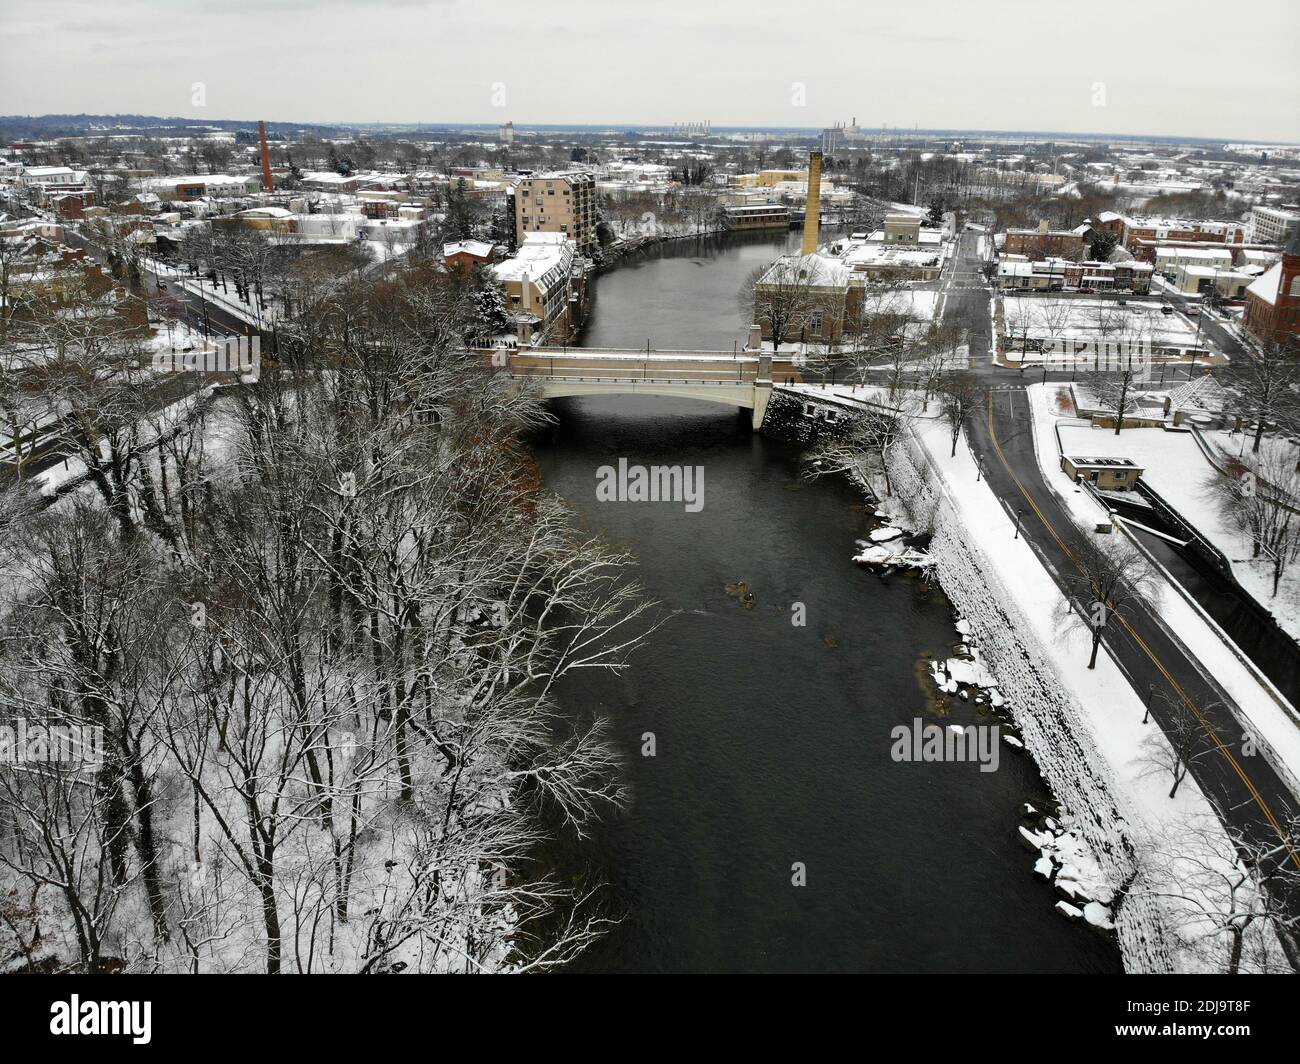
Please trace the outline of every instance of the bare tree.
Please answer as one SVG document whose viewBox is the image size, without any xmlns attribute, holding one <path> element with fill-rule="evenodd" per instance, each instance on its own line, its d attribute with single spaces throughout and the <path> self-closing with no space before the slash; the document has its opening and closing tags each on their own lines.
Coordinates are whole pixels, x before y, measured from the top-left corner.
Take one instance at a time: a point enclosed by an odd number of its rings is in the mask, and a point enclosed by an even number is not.
<svg viewBox="0 0 1300 1064">
<path fill-rule="evenodd" d="M 1205 730 L 1188 712 L 1181 699 L 1164 690 L 1153 693 L 1168 713 L 1160 731 L 1153 731 L 1143 742 L 1142 760 L 1146 766 L 1142 774 L 1168 775 L 1173 779 L 1168 798 L 1173 799 L 1192 765 L 1215 749 L 1204 744 Z"/>
<path fill-rule="evenodd" d="M 1209 487 L 1224 517 L 1251 539 L 1253 558 L 1265 554 L 1271 563 L 1272 593 L 1276 597 L 1282 576 L 1289 565 L 1300 556 L 1300 471 L 1294 446 L 1285 440 L 1268 440 L 1248 458 L 1233 459 L 1227 475 L 1215 477 Z"/>
<path fill-rule="evenodd" d="M 1224 375 L 1225 381 L 1238 397 L 1241 413 L 1256 423 L 1251 451 L 1258 453 L 1269 425 L 1280 431 L 1293 433 L 1300 429 L 1300 345 L 1293 339 L 1284 343 L 1270 342 L 1233 360 Z"/>
<path fill-rule="evenodd" d="M 1106 536 L 1084 534 L 1074 549 L 1075 572 L 1066 580 L 1070 591 L 1062 621 L 1065 628 L 1081 626 L 1090 631 L 1091 649 L 1088 668 L 1095 668 L 1098 651 L 1104 631 L 1113 618 L 1126 616 L 1154 594 L 1156 586 L 1149 566 L 1143 557 L 1125 541 L 1114 535 Z"/>
<path fill-rule="evenodd" d="M 873 474 L 882 477 L 886 495 L 892 495 L 890 463 L 894 449 L 901 440 L 906 429 L 904 412 L 874 408 L 858 416 L 851 422 L 847 432 L 824 440 L 810 452 L 806 475 L 813 477 L 840 472 L 864 478 Z"/>
<path fill-rule="evenodd" d="M 765 324 L 775 352 L 782 344 L 796 339 L 816 306 L 815 291 L 821 280 L 822 270 L 817 259 L 788 255 L 767 266 L 756 268 L 747 278 L 739 293 L 739 300 L 742 312 L 748 314 L 754 324 Z"/>
<path fill-rule="evenodd" d="M 1226 974 L 1290 973 L 1296 969 L 1285 951 L 1295 929 L 1281 901 L 1283 885 L 1273 881 L 1278 841 L 1253 842 L 1226 830 L 1212 814 L 1187 818 L 1175 827 L 1148 841 L 1141 848 L 1142 886 L 1130 892 L 1158 898 L 1180 946 L 1192 953 L 1203 967 Z M 1295 821 L 1284 827 L 1283 853 L 1296 844 Z"/>
<path fill-rule="evenodd" d="M 1138 394 L 1136 384 L 1139 375 L 1130 365 L 1112 372 L 1094 375 L 1093 389 L 1101 408 L 1115 420 L 1114 435 L 1120 435 L 1126 417 L 1138 408 Z"/>
<path fill-rule="evenodd" d="M 937 384 L 944 416 L 949 427 L 951 442 L 950 457 L 955 455 L 959 437 L 972 416 L 976 415 L 984 403 L 987 395 L 987 388 L 979 377 L 964 369 L 945 374 Z"/>
</svg>

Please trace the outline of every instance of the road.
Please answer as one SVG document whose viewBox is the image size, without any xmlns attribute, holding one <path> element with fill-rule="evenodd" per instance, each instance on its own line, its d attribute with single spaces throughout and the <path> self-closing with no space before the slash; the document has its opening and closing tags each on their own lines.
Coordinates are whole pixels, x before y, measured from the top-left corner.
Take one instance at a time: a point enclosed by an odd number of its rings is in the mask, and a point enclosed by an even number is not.
<svg viewBox="0 0 1300 1064">
<path fill-rule="evenodd" d="M 143 296 L 165 291 L 176 299 L 183 321 L 193 329 L 209 337 L 249 335 L 253 327 L 212 301 L 190 292 L 166 278 L 161 278 L 153 272 L 147 259 L 141 259 Z M 107 254 L 96 244 L 71 227 L 65 227 L 64 241 L 70 246 L 83 249 L 89 257 L 108 268 Z M 167 286 L 165 290 L 159 290 L 158 285 L 160 280 Z"/>
<path fill-rule="evenodd" d="M 177 284 L 168 283 L 167 291 L 176 297 L 182 319 L 195 331 L 212 337 L 222 337 L 248 334 L 251 328 L 248 324 L 198 295 L 187 292 Z M 145 397 L 145 409 L 155 411 L 176 402 L 215 379 L 207 375 L 180 373 L 166 376 L 153 382 L 148 386 Z M 59 442 L 63 434 L 56 423 L 43 432 L 23 464 L 22 478 L 27 479 L 58 465 L 66 460 Z M 107 267 L 107 256 L 101 248 L 70 227 L 66 227 L 64 239 L 69 246 L 80 248 L 93 260 Z M 0 490 L 6 490 L 18 481 L 17 471 L 11 463 L 2 463 L 0 467 Z M 143 286 L 146 292 L 157 292 L 158 277 L 144 264 Z"/>
<path fill-rule="evenodd" d="M 1240 708 L 1164 628 L 1153 611 L 1139 605 L 1128 617 L 1120 617 L 1106 630 L 1105 645 L 1140 697 L 1150 701 L 1151 714 L 1167 731 L 1177 717 L 1195 720 L 1198 745 L 1190 772 L 1227 822 L 1246 839 L 1275 844 L 1284 836 L 1284 822 L 1298 808 L 1296 797 L 1262 756 L 1244 755 Z M 990 366 L 985 356 L 990 342 L 989 291 L 979 276 L 974 234 L 962 235 L 946 305 L 946 318 L 969 329 L 972 362 L 978 362 L 977 372 L 995 382 L 982 417 L 974 418 L 967 438 L 983 465 L 990 487 L 1021 517 L 1022 531 L 1064 592 L 1068 580 L 1079 572 L 1075 557 L 1079 543 L 1092 532 L 1080 531 L 1045 483 L 1036 457 L 1025 384 L 1039 381 L 1041 374 L 1030 372 L 1028 382 L 1023 375 Z M 1281 899 L 1289 911 L 1300 913 L 1300 895 Z M 1292 851 L 1288 859 L 1300 870 L 1300 853 Z M 1052 374 L 1049 379 L 1068 379 L 1068 375 Z"/>
</svg>

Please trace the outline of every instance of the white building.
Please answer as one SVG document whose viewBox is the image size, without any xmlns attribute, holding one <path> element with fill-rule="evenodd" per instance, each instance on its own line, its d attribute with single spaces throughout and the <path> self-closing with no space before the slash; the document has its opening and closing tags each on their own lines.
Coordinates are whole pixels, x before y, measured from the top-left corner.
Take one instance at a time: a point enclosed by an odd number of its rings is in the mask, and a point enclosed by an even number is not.
<svg viewBox="0 0 1300 1064">
<path fill-rule="evenodd" d="M 1271 243 L 1283 246 L 1300 225 L 1300 208 L 1256 206 L 1251 209 L 1249 236 L 1248 240 L 1253 243 Z"/>
<path fill-rule="evenodd" d="M 1231 269 L 1233 262 L 1233 252 L 1227 248 L 1201 248 L 1161 247 L 1156 249 L 1156 271 L 1167 276 L 1173 276 L 1179 268 L 1184 266 L 1219 267 L 1223 269 Z"/>
</svg>

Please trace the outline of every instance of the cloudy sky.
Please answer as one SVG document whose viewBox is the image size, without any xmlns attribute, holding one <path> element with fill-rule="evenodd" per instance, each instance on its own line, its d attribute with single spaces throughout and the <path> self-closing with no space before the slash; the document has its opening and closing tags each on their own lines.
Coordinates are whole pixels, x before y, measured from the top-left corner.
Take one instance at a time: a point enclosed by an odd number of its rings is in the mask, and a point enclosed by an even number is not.
<svg viewBox="0 0 1300 1064">
<path fill-rule="evenodd" d="M 1180 0 L 1177 4 L 1111 0 L 1052 5 L 1041 0 L 817 0 L 641 0 L 353 0 L 109 0 L 27 3 L 5 0 L 0 26 L 0 114 L 123 113 L 294 121 L 654 123 L 709 119 L 716 125 L 820 126 L 857 117 L 861 125 L 1182 135 L 1300 141 L 1300 66 L 1294 61 L 1300 23 L 1298 0 Z"/>
</svg>

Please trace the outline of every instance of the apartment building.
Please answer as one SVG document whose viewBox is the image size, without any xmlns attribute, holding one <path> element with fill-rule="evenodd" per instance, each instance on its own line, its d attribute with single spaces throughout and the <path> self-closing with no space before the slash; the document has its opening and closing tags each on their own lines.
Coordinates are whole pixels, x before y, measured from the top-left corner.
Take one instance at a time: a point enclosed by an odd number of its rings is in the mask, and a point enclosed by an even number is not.
<svg viewBox="0 0 1300 1064">
<path fill-rule="evenodd" d="M 515 255 L 490 267 L 505 292 L 508 315 L 521 343 L 530 343 L 535 334 L 541 343 L 570 339 L 580 326 L 585 285 L 574 242 L 561 233 L 529 232 L 523 237 Z"/>
<path fill-rule="evenodd" d="M 1276 207 L 1256 206 L 1251 209 L 1249 240 L 1254 243 L 1274 244 L 1283 245 L 1300 226 L 1300 207 L 1290 205 L 1286 207 Z"/>
<path fill-rule="evenodd" d="M 1155 248 L 1166 242 L 1180 241 L 1201 243 L 1238 244 L 1245 242 L 1246 223 L 1238 221 L 1223 221 L 1158 218 L 1124 218 L 1123 243 L 1126 250 L 1142 261 L 1154 262 Z"/>
<path fill-rule="evenodd" d="M 1024 255 L 1034 259 L 1046 259 L 1057 258 L 1075 261 L 1085 258 L 1088 246 L 1087 239 L 1088 226 L 1084 225 L 1072 230 L 1051 230 L 1047 221 L 1043 220 L 1036 229 L 1010 229 L 1006 231 L 1003 253 L 1009 255 Z"/>
<path fill-rule="evenodd" d="M 521 179 L 511 189 L 516 242 L 521 248 L 528 234 L 557 233 L 572 241 L 580 254 L 589 255 L 597 245 L 596 225 L 595 178 L 590 172 L 574 172 L 538 173 Z"/>
</svg>

